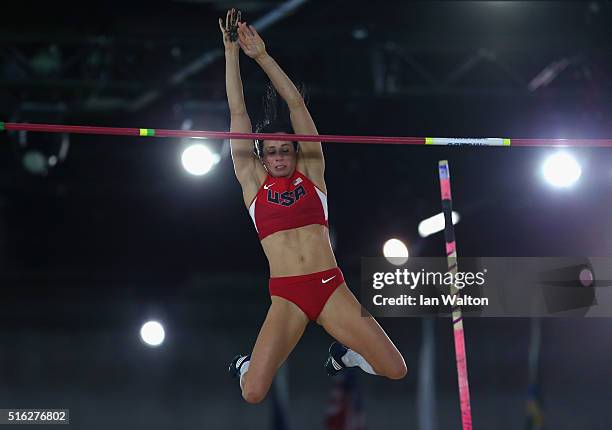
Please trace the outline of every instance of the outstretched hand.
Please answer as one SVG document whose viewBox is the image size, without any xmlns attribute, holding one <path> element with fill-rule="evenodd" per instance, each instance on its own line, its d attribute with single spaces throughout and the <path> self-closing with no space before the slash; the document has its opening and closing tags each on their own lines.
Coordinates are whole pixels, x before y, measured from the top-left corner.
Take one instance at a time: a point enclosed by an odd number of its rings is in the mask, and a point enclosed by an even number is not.
<svg viewBox="0 0 612 430">
<path fill-rule="evenodd" d="M 227 11 L 225 23 L 224 23 L 222 18 L 219 18 L 219 25 L 221 32 L 223 36 L 223 40 L 225 51 L 234 52 L 238 52 L 238 33 L 240 22 L 242 12 L 233 8 Z"/>
<path fill-rule="evenodd" d="M 256 59 L 266 54 L 265 43 L 252 25 L 247 25 L 246 23 L 238 22 L 238 34 L 239 38 L 238 42 L 244 53 L 251 58 Z"/>
</svg>

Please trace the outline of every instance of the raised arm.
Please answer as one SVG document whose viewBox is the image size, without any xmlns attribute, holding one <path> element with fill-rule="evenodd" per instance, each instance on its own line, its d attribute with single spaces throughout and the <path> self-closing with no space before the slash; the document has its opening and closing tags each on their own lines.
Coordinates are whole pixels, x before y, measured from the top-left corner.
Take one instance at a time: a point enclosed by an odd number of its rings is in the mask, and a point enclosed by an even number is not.
<svg viewBox="0 0 612 430">
<path fill-rule="evenodd" d="M 318 135 L 318 131 L 301 95 L 293 83 L 273 58 L 267 53 L 264 42 L 253 26 L 240 22 L 238 30 L 240 47 L 246 55 L 254 59 L 267 75 L 276 90 L 289 107 L 292 126 L 296 134 Z M 309 177 L 319 179 L 323 183 L 324 161 L 322 147 L 320 142 L 299 142 L 300 150 L 297 161 L 303 161 Z"/>
<path fill-rule="evenodd" d="M 227 12 L 225 25 L 220 17 L 219 24 L 222 33 L 225 50 L 226 70 L 226 90 L 231 119 L 230 126 L 230 132 L 252 132 L 252 124 L 245 105 L 239 62 L 239 54 L 240 50 L 237 41 L 232 41 L 230 35 L 232 27 L 238 25 L 240 18 L 240 12 L 232 9 Z M 246 203 L 256 194 L 259 184 L 265 176 L 265 171 L 253 151 L 253 140 L 231 139 L 230 144 L 233 163 L 236 176 L 242 187 Z"/>
</svg>

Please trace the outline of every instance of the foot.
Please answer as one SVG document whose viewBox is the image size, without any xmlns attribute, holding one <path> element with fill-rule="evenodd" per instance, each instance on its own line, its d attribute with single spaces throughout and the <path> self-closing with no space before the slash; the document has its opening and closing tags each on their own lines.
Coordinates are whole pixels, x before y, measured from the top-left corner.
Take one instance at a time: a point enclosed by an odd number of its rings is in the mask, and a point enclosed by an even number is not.
<svg viewBox="0 0 612 430">
<path fill-rule="evenodd" d="M 237 379 L 240 377 L 240 370 L 243 364 L 250 360 L 251 356 L 250 354 L 248 355 L 238 355 L 233 358 L 229 365 L 228 372 L 232 378 Z"/>
<path fill-rule="evenodd" d="M 341 359 L 348 350 L 345 346 L 337 342 L 333 342 L 329 349 L 329 355 L 325 363 L 325 368 L 329 376 L 334 376 L 341 372 L 346 367 Z"/>
</svg>

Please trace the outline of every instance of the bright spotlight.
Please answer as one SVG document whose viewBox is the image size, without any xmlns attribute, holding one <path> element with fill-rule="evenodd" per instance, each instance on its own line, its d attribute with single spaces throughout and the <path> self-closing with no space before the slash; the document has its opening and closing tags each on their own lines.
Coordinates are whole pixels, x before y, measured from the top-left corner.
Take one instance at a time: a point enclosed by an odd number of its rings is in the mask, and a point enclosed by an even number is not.
<svg viewBox="0 0 612 430">
<path fill-rule="evenodd" d="M 218 154 L 213 154 L 206 145 L 198 144 L 194 144 L 184 150 L 181 158 L 183 166 L 190 174 L 200 176 L 209 172 L 214 165 L 218 162 L 220 158 Z"/>
<path fill-rule="evenodd" d="M 158 346 L 164 341 L 165 335 L 164 328 L 159 322 L 155 321 L 149 321 L 143 325 L 140 331 L 141 338 L 147 345 L 154 346 Z"/>
<path fill-rule="evenodd" d="M 424 238 L 433 234 L 444 230 L 445 226 L 445 222 L 443 212 L 436 215 L 421 221 L 418 226 L 418 231 L 420 236 Z M 453 211 L 452 214 L 452 221 L 453 225 L 457 224 L 461 218 L 457 212 Z"/>
<path fill-rule="evenodd" d="M 563 188 L 573 185 L 581 176 L 581 167 L 575 159 L 566 153 L 558 153 L 548 157 L 543 164 L 542 171 L 545 179 L 553 186 Z"/>
<path fill-rule="evenodd" d="M 383 254 L 391 264 L 398 265 L 402 265 L 408 260 L 409 256 L 408 248 L 406 246 L 403 242 L 394 238 L 386 241 L 383 247 Z"/>
</svg>

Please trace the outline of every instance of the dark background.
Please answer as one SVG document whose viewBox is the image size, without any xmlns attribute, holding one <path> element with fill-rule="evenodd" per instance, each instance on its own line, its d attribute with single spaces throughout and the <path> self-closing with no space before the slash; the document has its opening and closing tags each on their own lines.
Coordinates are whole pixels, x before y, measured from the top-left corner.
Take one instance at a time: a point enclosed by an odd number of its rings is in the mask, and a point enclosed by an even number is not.
<svg viewBox="0 0 612 430">
<path fill-rule="evenodd" d="M 0 407 L 70 407 L 73 428 L 269 428 L 269 406 L 246 406 L 235 383 L 226 378 L 226 363 L 236 353 L 250 350 L 268 306 L 267 265 L 233 173 L 226 143 L 209 141 L 222 159 L 207 176 L 195 177 L 183 171 L 179 156 L 188 143 L 181 140 L 72 135 L 66 157 L 41 176 L 29 173 L 23 166 L 23 155 L 36 148 L 49 156 L 59 154 L 59 135 L 29 134 L 21 144 L 16 134 L 0 134 Z M 310 0 L 261 32 L 270 53 L 294 80 L 306 84 L 311 112 L 321 134 L 459 137 L 554 138 L 606 138 L 612 136 L 612 4 L 605 2 L 392 2 Z M 231 5 L 242 9 L 244 19 L 251 23 L 282 6 L 280 1 L 235 2 L 204 0 L 144 2 L 21 2 L 4 5 L 0 37 L 0 119 L 4 121 L 180 129 L 188 119 L 197 130 L 227 130 L 229 125 L 218 19 Z M 406 241 L 412 255 L 441 256 L 445 247 L 440 233 L 422 240 L 417 233 L 418 221 L 440 212 L 437 160 L 449 159 L 455 208 L 463 217 L 455 229 L 460 256 L 609 256 L 612 252 L 611 200 L 612 154 L 608 148 L 568 148 L 582 165 L 582 177 L 572 189 L 556 190 L 541 180 L 541 163 L 555 148 L 462 148 L 389 145 L 324 144 L 331 228 L 337 258 L 353 290 L 358 286 L 360 257 L 380 255 L 383 243 L 392 236 Z M 549 319 L 543 324 L 542 381 L 547 429 L 606 429 L 612 417 L 607 402 L 612 384 L 609 364 L 612 352 L 605 342 L 612 327 L 608 319 Z M 470 319 L 465 323 L 475 428 L 515 429 L 523 427 L 527 384 L 528 319 Z M 406 358 L 410 375 L 400 383 L 365 376 L 360 379 L 369 429 L 416 428 L 415 402 L 421 323 L 417 318 L 380 320 Z M 290 358 L 292 429 L 321 428 L 331 385 L 322 368 L 330 338 L 313 326 Z M 439 319 L 436 335 L 439 428 L 458 428 L 460 421 L 450 322 Z M 261 119 L 266 77 L 249 58 L 240 57 L 248 109 L 254 121 Z M 138 339 L 139 326 L 150 317 L 166 324 L 167 342 L 159 349 L 146 348 Z M 529 84 L 545 69 L 553 72 L 548 84 L 535 88 Z M 195 72 L 172 82 L 206 54 Z"/>
</svg>

